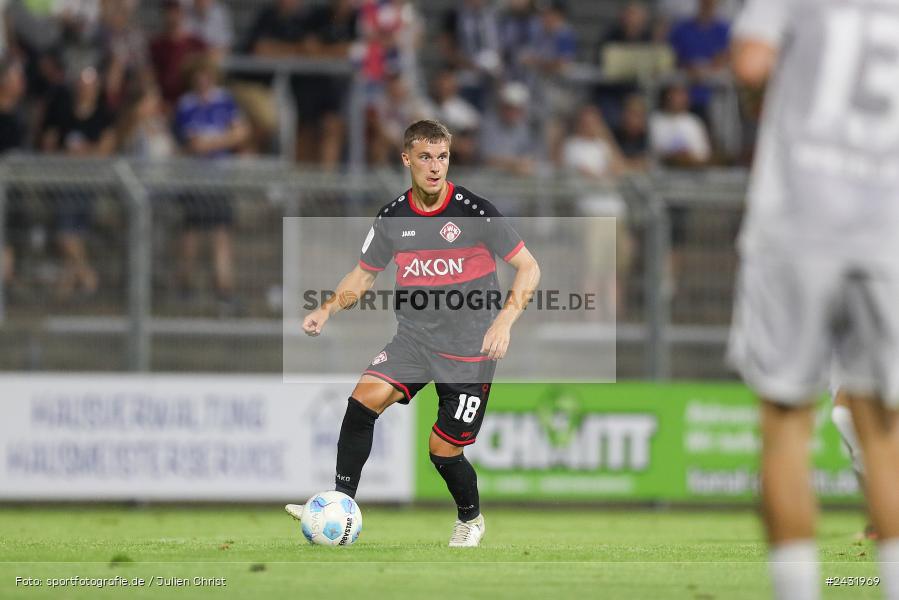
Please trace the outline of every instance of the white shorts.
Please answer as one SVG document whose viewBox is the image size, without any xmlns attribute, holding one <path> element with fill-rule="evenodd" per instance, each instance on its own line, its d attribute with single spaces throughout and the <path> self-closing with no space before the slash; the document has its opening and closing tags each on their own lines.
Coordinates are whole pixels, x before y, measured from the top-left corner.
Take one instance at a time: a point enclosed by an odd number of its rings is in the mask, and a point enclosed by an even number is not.
<svg viewBox="0 0 899 600">
<path fill-rule="evenodd" d="M 855 264 L 843 259 L 753 255 L 741 261 L 728 354 L 728 360 L 759 395 L 776 402 L 796 405 L 814 403 L 821 392 L 827 389 L 831 376 L 843 389 L 860 394 L 877 394 L 891 407 L 899 409 L 899 267 L 888 269 Z"/>
</svg>

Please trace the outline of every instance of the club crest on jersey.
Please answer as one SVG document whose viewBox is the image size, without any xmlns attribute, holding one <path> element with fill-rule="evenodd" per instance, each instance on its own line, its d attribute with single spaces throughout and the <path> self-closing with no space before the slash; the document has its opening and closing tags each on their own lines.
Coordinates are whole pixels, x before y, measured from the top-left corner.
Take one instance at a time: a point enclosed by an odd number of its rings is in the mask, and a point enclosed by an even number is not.
<svg viewBox="0 0 899 600">
<path fill-rule="evenodd" d="M 445 224 L 439 233 L 447 242 L 451 243 L 455 241 L 461 235 L 462 231 L 457 225 L 450 221 Z"/>
<path fill-rule="evenodd" d="M 377 365 L 386 361 L 387 359 L 387 355 L 386 351 L 382 351 L 377 355 L 375 356 L 371 363 L 372 366 Z"/>
</svg>

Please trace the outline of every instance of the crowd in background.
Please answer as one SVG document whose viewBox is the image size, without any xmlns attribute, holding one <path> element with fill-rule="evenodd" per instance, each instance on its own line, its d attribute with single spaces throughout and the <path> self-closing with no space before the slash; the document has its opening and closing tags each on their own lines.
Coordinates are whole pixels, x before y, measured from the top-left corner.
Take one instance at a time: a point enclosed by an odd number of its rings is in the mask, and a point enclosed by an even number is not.
<svg viewBox="0 0 899 600">
<path fill-rule="evenodd" d="M 541 166 L 573 168 L 565 159 L 565 143 L 596 139 L 605 143 L 602 173 L 614 175 L 617 168 L 641 168 L 651 159 L 683 166 L 702 164 L 714 158 L 709 110 L 715 81 L 724 75 L 731 10 L 714 0 L 666 0 L 626 3 L 614 25 L 596 24 L 592 40 L 571 24 L 567 4 L 559 0 L 463 0 L 428 28 L 416 3 L 405 0 L 332 0 L 308 5 L 302 0 L 274 0 L 261 6 L 250 24 L 236 28 L 228 3 L 218 0 L 161 0 L 141 6 L 138 0 L 0 0 L 5 22 L 0 41 L 1 152 L 13 149 L 85 155 L 106 155 L 118 152 L 150 157 L 276 152 L 279 109 L 271 90 L 271 75 L 231 75 L 222 84 L 221 64 L 231 54 L 269 58 L 328 58 L 348 61 L 364 80 L 368 163 L 395 163 L 403 127 L 416 118 L 435 117 L 447 123 L 456 137 L 455 164 L 488 165 L 526 175 Z M 296 74 L 291 80 L 298 122 L 296 159 L 334 168 L 346 160 L 348 80 L 339 74 Z M 587 62 L 616 71 L 614 48 L 668 47 L 680 74 L 665 78 L 666 86 L 653 98 L 626 73 L 609 80 L 574 85 L 568 78 L 571 65 Z M 215 101 L 234 103 L 233 122 L 215 124 L 217 138 L 209 144 L 210 124 L 192 122 L 211 110 L 190 100 L 202 97 L 192 76 L 200 65 L 213 82 Z M 598 106 L 602 127 L 587 127 L 580 115 L 586 106 Z M 156 10 L 155 31 L 142 25 L 142 17 Z"/>
<path fill-rule="evenodd" d="M 228 2 L 205 0 L 0 0 L 0 153 L 14 151 L 100 157 L 121 154 L 148 159 L 164 159 L 179 155 L 207 158 L 278 153 L 280 114 L 270 74 L 226 73 L 229 55 L 274 58 L 336 59 L 350 64 L 362 83 L 367 164 L 397 166 L 404 128 L 418 118 L 439 118 L 453 132 L 453 165 L 487 167 L 514 174 L 569 173 L 604 181 L 657 164 L 690 169 L 722 159 L 714 143 L 713 97 L 726 69 L 729 24 L 737 3 L 712 0 L 665 0 L 625 3 L 615 24 L 574 28 L 567 3 L 559 0 L 461 0 L 437 23 L 425 23 L 419 4 L 406 0 L 333 0 L 308 4 L 301 0 L 274 0 L 261 4 L 249 24 L 237 27 Z M 347 161 L 349 82 L 343 75 L 317 71 L 290 76 L 297 123 L 295 159 L 335 170 Z M 185 223 L 179 246 L 179 281 L 189 286 L 202 237 L 211 238 L 215 287 L 223 304 L 234 306 L 230 198 L 199 199 L 181 195 Z M 64 267 L 57 286 L 61 297 L 94 292 L 99 284 L 83 241 L 91 220 L 90 197 L 78 190 L 62 192 L 53 220 Z M 622 214 L 614 198 L 590 196 L 579 201 L 583 214 Z M 570 77 L 573 66 L 586 63 L 611 76 L 577 83 Z M 647 90 L 637 75 L 648 65 L 665 85 Z M 12 248 L 4 249 L 4 277 L 11 280 L 15 269 Z M 672 214 L 675 248 L 682 236 L 682 214 Z M 146 16 L 155 12 L 153 29 L 144 25 Z"/>
</svg>

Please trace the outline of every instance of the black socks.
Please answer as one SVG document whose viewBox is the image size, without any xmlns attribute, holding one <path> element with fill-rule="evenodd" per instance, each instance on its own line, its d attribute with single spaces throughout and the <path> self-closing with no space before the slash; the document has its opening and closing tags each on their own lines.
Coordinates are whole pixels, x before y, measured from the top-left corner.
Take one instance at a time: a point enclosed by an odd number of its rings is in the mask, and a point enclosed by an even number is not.
<svg viewBox="0 0 899 600">
<path fill-rule="evenodd" d="M 449 490 L 457 505 L 459 521 L 469 521 L 477 517 L 480 513 L 479 498 L 476 472 L 463 454 L 453 457 L 443 457 L 430 454 L 430 458 L 439 473 L 445 481 Z"/>
<path fill-rule="evenodd" d="M 363 467 L 371 452 L 375 422 L 379 415 L 354 398 L 350 397 L 341 427 L 338 443 L 335 489 L 351 497 L 355 497 Z M 480 514 L 479 498 L 476 472 L 463 453 L 453 457 L 442 457 L 431 454 L 430 459 L 445 481 L 450 492 L 457 505 L 459 520 L 470 521 Z"/>
<path fill-rule="evenodd" d="M 372 446 L 374 427 L 378 414 L 354 398 L 350 397 L 341 428 L 338 443 L 336 473 L 336 490 L 354 498 L 358 487 L 362 469 L 370 454 Z"/>
</svg>

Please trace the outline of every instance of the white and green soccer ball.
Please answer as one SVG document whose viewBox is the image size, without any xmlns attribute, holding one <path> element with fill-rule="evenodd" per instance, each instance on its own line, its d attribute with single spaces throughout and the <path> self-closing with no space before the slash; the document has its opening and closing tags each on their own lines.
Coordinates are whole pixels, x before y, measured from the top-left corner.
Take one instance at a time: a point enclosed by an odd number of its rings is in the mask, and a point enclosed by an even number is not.
<svg viewBox="0 0 899 600">
<path fill-rule="evenodd" d="M 357 503 L 347 495 L 337 491 L 326 491 L 313 495 L 305 504 L 301 520 L 302 533 L 309 543 L 317 545 L 344 546 L 353 544 L 358 538 L 362 528 L 362 513 Z"/>
</svg>

